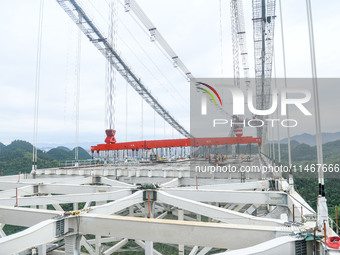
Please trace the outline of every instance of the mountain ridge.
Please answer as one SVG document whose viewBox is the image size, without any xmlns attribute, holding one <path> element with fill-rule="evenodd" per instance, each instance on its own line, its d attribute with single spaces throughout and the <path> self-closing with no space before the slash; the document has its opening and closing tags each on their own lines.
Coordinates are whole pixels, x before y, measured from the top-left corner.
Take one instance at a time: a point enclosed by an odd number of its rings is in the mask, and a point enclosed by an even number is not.
<svg viewBox="0 0 340 255">
<path fill-rule="evenodd" d="M 306 133 L 302 133 L 304 134 L 296 135 L 291 137 L 291 141 L 295 140 L 301 144 L 303 143 L 311 146 L 315 146 L 316 144 L 315 135 L 313 135 Z M 323 144 L 330 142 L 337 141 L 335 140 L 340 140 L 340 132 L 331 133 L 327 132 L 323 132 L 322 135 L 322 140 Z M 288 139 L 286 138 L 280 140 L 281 143 L 288 143 Z"/>
<path fill-rule="evenodd" d="M 30 172 L 32 167 L 32 157 L 33 145 L 25 141 L 19 140 L 14 140 L 8 145 L 0 145 L 0 169 L 3 169 L 4 175 L 17 174 L 19 171 L 24 172 Z M 74 160 L 75 150 L 74 148 L 72 151 L 67 148 L 63 147 L 58 147 L 46 152 L 39 149 L 37 150 L 38 157 L 38 163 L 37 161 L 38 168 L 44 168 L 59 167 L 59 161 Z M 85 160 L 91 158 L 90 154 L 85 150 L 79 146 L 78 152 L 79 160 Z"/>
</svg>

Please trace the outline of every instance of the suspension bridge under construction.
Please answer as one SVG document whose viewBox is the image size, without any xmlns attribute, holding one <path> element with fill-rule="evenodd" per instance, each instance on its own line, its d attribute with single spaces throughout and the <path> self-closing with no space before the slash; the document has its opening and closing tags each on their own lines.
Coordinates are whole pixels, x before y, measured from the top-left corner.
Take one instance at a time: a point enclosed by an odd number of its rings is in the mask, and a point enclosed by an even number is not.
<svg viewBox="0 0 340 255">
<path fill-rule="evenodd" d="M 336 223 L 329 219 L 324 189 L 324 177 L 321 171 L 318 176 L 319 190 L 316 212 L 294 189 L 294 181 L 291 170 L 285 179 L 280 171 L 267 171 L 281 166 L 281 160 L 275 159 L 275 146 L 269 134 L 275 131 L 270 125 L 247 126 L 239 123 L 266 123 L 266 115 L 252 115 L 247 120 L 244 116 L 226 113 L 220 96 L 214 88 L 195 77 L 135 0 L 106 0 L 109 16 L 108 33 L 98 26 L 82 0 L 56 0 L 58 6 L 77 27 L 78 35 L 76 58 L 79 62 L 81 49 L 80 38 L 82 33 L 107 61 L 106 121 L 105 140 L 89 148 L 93 159 L 84 161 L 79 160 L 77 149 L 73 164 L 52 168 L 40 168 L 38 164 L 37 144 L 38 128 L 40 61 L 41 57 L 43 0 L 41 0 L 39 26 L 37 63 L 33 161 L 31 174 L 0 176 L 0 254 L 106 254 L 170 254 L 190 255 L 219 254 L 340 254 L 340 239 L 333 227 Z M 139 22 L 140 27 L 147 32 L 151 42 L 156 44 L 171 63 L 200 96 L 210 96 L 206 103 L 236 123 L 223 135 L 196 136 L 192 130 L 187 130 L 151 91 L 141 78 L 143 74 L 137 73 L 124 58 L 124 53 L 117 50 L 117 25 L 119 17 L 117 9 L 120 5 Z M 250 67 L 247 45 L 247 34 L 242 0 L 229 0 L 233 64 L 233 85 L 238 89 L 255 91 L 255 109 L 265 111 L 271 107 L 273 100 L 272 91 L 276 89 L 272 77 L 275 23 L 278 18 L 277 9 L 281 9 L 281 2 L 274 0 L 258 0 L 246 1 L 247 5 L 251 4 L 253 29 L 254 53 L 254 68 Z M 117 141 L 116 106 L 117 75 L 133 88 L 146 104 L 179 134 L 180 138 L 131 141 Z M 313 70 L 313 84 L 316 114 L 315 118 L 318 155 L 318 163 L 322 164 L 322 148 L 316 70 Z M 306 0 L 312 61 L 315 65 L 313 25 L 310 0 Z M 79 143 L 79 66 L 76 70 L 76 139 Z M 22 231 L 6 236 L 3 228 L 6 224 L 25 227 Z M 245 135 L 245 130 L 252 127 L 256 130 L 253 136 Z M 289 164 L 291 166 L 289 131 L 288 127 Z M 251 70 L 255 70 L 254 83 L 251 78 Z M 255 171 L 241 171 L 248 168 Z"/>
</svg>

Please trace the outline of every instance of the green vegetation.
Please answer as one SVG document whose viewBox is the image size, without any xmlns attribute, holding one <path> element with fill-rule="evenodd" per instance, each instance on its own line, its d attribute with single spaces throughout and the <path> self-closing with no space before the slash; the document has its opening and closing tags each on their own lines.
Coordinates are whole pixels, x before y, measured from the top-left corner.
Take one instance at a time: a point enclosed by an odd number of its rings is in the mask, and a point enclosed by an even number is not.
<svg viewBox="0 0 340 255">
<path fill-rule="evenodd" d="M 291 150 L 293 164 L 296 164 L 307 161 L 310 163 L 316 162 L 317 153 L 316 146 L 310 146 L 306 144 L 300 144 L 295 141 L 291 141 L 292 152 Z M 324 159 L 325 163 L 337 162 L 338 164 L 340 161 L 340 140 L 330 142 L 323 144 L 323 151 Z M 282 163 L 288 164 L 288 149 L 287 144 L 281 144 L 280 149 L 281 147 L 281 153 Z M 278 154 L 277 145 L 275 147 L 276 158 L 278 158 Z"/>
<path fill-rule="evenodd" d="M 6 235 L 10 235 L 24 230 L 28 228 L 27 227 L 12 225 L 7 224 L 3 227 L 3 231 L 4 231 Z"/>
<path fill-rule="evenodd" d="M 48 151 L 46 154 L 57 160 L 68 160 L 72 159 L 70 154 L 70 150 L 66 150 L 62 148 L 64 147 L 56 147 L 58 148 L 54 148 Z"/>
<path fill-rule="evenodd" d="M 318 185 L 317 174 L 309 174 L 308 179 L 306 176 L 306 172 L 299 172 L 293 173 L 294 177 L 295 188 L 306 201 L 316 210 L 316 201 L 318 193 Z M 316 146 L 310 146 L 306 144 L 300 144 L 296 141 L 292 141 L 292 164 L 297 166 L 301 165 L 303 168 L 308 165 L 317 163 L 317 157 Z M 330 213 L 330 217 L 334 215 L 334 210 L 335 206 L 340 206 L 340 180 L 336 177 L 340 176 L 340 172 L 333 176 L 333 178 L 325 178 L 325 192 Z M 340 164 L 340 140 L 326 143 L 323 146 L 324 164 Z M 281 144 L 280 149 L 281 149 L 282 165 L 288 165 L 288 149 L 287 144 Z M 278 158 L 277 149 L 275 145 L 276 159 Z"/>
<path fill-rule="evenodd" d="M 33 147 L 30 143 L 23 141 L 19 140 L 15 140 L 10 144 L 6 146 L 0 142 L 0 169 L 2 169 L 4 175 L 11 175 L 16 174 L 20 171 L 23 173 L 29 173 L 32 168 L 32 153 Z M 46 153 L 38 149 L 38 168 L 48 168 L 55 167 L 59 166 L 59 161 L 71 160 L 74 159 L 74 150 L 70 150 L 64 147 L 60 147 L 53 149 Z M 80 147 L 79 150 L 79 159 L 81 160 L 90 159 L 91 157 L 84 149 Z"/>
<path fill-rule="evenodd" d="M 72 160 L 74 160 L 75 150 L 74 148 L 72 151 L 65 147 L 60 146 L 60 147 L 55 148 L 50 150 L 46 153 L 48 155 L 52 158 L 59 161 Z M 80 160 L 91 159 L 91 157 L 83 148 L 79 147 L 78 152 L 78 156 Z"/>
</svg>

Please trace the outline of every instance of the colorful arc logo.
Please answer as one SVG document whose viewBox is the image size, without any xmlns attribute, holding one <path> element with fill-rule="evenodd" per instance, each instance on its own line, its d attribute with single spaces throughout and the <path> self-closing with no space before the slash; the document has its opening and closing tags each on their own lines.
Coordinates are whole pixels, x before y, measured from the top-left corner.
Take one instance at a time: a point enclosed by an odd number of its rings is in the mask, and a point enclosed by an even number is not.
<svg viewBox="0 0 340 255">
<path fill-rule="evenodd" d="M 211 86 L 205 83 L 201 82 L 196 82 L 196 86 L 197 86 L 201 85 L 206 87 L 208 88 L 215 94 L 219 101 L 221 106 L 222 106 L 222 102 L 220 97 L 216 90 Z M 216 100 L 214 96 L 210 91 L 206 89 L 201 87 L 196 87 L 199 89 L 205 92 L 211 97 L 215 104 L 216 106 L 217 104 Z"/>
<path fill-rule="evenodd" d="M 222 102 L 220 97 L 216 90 L 211 86 L 205 83 L 201 82 L 196 82 L 197 89 L 199 89 L 209 95 L 214 102 L 217 107 L 218 104 L 216 98 L 215 100 L 215 95 L 219 101 L 219 102 L 222 107 Z M 201 101 L 201 113 L 202 115 L 206 115 L 207 113 L 207 96 L 204 94 L 202 94 Z M 200 87 L 201 86 L 203 87 Z"/>
</svg>

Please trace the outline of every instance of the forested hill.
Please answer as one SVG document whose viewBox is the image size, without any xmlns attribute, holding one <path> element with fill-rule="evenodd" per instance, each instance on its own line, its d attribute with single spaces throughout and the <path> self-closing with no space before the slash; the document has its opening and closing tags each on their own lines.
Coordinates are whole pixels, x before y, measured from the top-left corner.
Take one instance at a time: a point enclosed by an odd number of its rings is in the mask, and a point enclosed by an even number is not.
<svg viewBox="0 0 340 255">
<path fill-rule="evenodd" d="M 27 142 L 19 140 L 15 140 L 10 144 L 6 146 L 0 142 L 0 169 L 3 169 L 3 174 L 5 175 L 16 174 L 20 171 L 29 173 L 32 168 L 32 155 L 33 145 Z M 46 153 L 38 149 L 38 168 L 44 168 L 55 167 L 59 166 L 59 161 L 71 160 L 74 159 L 74 148 L 72 151 L 65 147 L 59 147 L 51 150 Z M 79 160 L 91 159 L 91 157 L 83 148 L 79 147 Z"/>
<path fill-rule="evenodd" d="M 61 146 L 56 148 L 55 148 L 48 151 L 46 154 L 52 158 L 59 161 L 72 160 L 74 160 L 75 150 L 76 149 L 71 150 L 65 147 Z M 80 160 L 89 159 L 91 158 L 89 154 L 83 148 L 79 147 L 78 152 L 78 156 Z"/>
<path fill-rule="evenodd" d="M 318 193 L 318 184 L 317 175 L 315 175 L 315 178 L 305 178 L 303 174 L 297 173 L 293 173 L 294 177 L 295 187 L 302 197 L 316 210 L 316 200 Z M 300 144 L 296 141 L 292 141 L 292 149 L 291 153 L 292 157 L 292 164 L 306 166 L 317 162 L 317 155 L 316 146 L 310 146 L 304 143 Z M 334 210 L 335 206 L 340 206 L 340 196 L 339 192 L 340 188 L 340 172 L 339 174 L 339 178 L 331 178 L 325 179 L 325 191 L 330 214 L 333 218 L 334 214 Z M 328 164 L 336 165 L 340 166 L 340 140 L 330 142 L 323 144 L 323 148 L 324 164 L 330 165 Z M 288 164 L 288 153 L 287 144 L 281 144 L 281 156 L 283 164 Z M 278 158 L 277 151 L 277 147 L 275 148 L 276 158 Z"/>
<path fill-rule="evenodd" d="M 311 146 L 315 146 L 316 144 L 316 140 L 315 135 L 307 134 L 308 133 L 303 133 L 303 134 L 292 136 L 291 138 L 292 142 L 294 140 L 298 142 L 298 143 L 310 145 Z M 323 132 L 322 135 L 322 141 L 324 144 L 330 142 L 338 140 L 340 140 L 340 132 L 333 133 Z M 288 140 L 287 138 L 281 140 L 281 143 L 283 143 L 287 144 Z"/>
<path fill-rule="evenodd" d="M 300 163 L 304 161 L 312 162 L 316 162 L 317 157 L 317 153 L 316 146 L 311 146 L 303 143 L 301 144 L 295 141 L 292 141 L 291 144 L 292 149 L 291 154 L 293 163 Z M 323 144 L 323 151 L 324 161 L 327 163 L 340 163 L 340 140 L 330 142 Z M 288 159 L 288 151 L 287 144 L 281 144 L 281 156 L 283 163 L 287 163 Z M 278 158 L 278 151 L 275 147 L 276 158 Z"/>
</svg>

